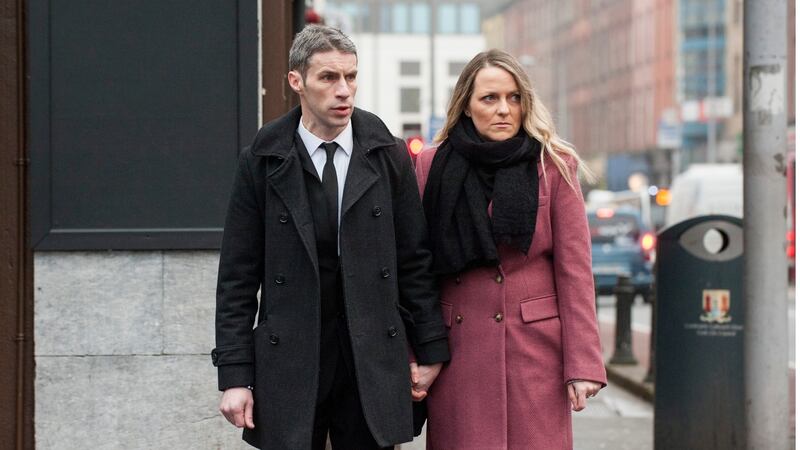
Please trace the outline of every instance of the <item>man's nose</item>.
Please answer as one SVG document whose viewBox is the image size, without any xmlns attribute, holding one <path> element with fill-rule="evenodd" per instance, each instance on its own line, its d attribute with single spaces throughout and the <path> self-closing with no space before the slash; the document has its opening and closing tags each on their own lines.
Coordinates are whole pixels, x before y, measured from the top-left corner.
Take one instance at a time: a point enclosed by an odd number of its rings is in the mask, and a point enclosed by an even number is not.
<svg viewBox="0 0 800 450">
<path fill-rule="evenodd" d="M 335 88 L 335 96 L 340 97 L 346 98 L 350 96 L 351 92 L 349 86 L 347 82 L 344 78 L 340 78 L 338 82 L 336 83 Z"/>
</svg>

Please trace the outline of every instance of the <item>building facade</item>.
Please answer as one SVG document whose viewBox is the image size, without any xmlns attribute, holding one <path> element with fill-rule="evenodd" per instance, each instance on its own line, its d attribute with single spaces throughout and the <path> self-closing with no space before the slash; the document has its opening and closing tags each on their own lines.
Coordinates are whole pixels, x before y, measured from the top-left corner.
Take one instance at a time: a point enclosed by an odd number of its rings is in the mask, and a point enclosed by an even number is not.
<svg viewBox="0 0 800 450">
<path fill-rule="evenodd" d="M 606 186 L 615 190 L 627 189 L 627 177 L 634 172 L 643 172 L 652 182 L 667 183 L 670 157 L 668 149 L 660 148 L 658 140 L 659 126 L 663 118 L 676 115 L 675 24 L 675 0 L 575 0 L 557 3 L 544 0 L 523 0 L 510 4 L 501 14 L 505 24 L 505 45 L 507 50 L 525 62 L 537 93 L 553 114 L 559 133 L 574 145 L 599 174 L 606 173 Z"/>
<path fill-rule="evenodd" d="M 481 32 L 481 3 L 473 1 L 449 2 L 445 4 L 395 1 L 389 2 L 361 1 L 339 2 L 326 1 L 322 13 L 327 23 L 339 27 L 352 38 L 358 48 L 359 66 L 360 70 L 356 105 L 380 116 L 395 135 L 405 138 L 420 135 L 429 143 L 440 127 L 455 83 L 464 66 L 477 53 L 485 49 L 485 40 Z"/>
</svg>

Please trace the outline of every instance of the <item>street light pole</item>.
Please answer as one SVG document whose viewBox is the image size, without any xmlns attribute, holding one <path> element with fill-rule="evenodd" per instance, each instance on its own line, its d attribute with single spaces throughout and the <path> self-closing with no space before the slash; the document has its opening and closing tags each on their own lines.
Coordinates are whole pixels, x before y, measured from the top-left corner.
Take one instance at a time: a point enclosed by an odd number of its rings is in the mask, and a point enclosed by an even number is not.
<svg viewBox="0 0 800 450">
<path fill-rule="evenodd" d="M 745 420 L 748 449 L 789 449 L 789 427 L 787 301 L 787 275 L 784 245 L 786 204 L 785 156 L 787 127 L 786 110 L 786 71 L 787 37 L 786 0 L 749 0 L 744 3 L 744 227 L 745 260 L 744 264 L 745 326 L 744 342 Z"/>
</svg>

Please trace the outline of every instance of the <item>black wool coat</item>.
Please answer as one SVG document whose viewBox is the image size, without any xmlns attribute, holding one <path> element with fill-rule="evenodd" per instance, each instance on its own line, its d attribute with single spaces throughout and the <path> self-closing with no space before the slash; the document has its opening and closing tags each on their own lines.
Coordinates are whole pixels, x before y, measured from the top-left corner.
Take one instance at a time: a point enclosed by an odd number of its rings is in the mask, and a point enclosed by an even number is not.
<svg viewBox="0 0 800 450">
<path fill-rule="evenodd" d="M 301 112 L 298 107 L 260 129 L 251 147 L 241 153 L 226 218 L 218 277 L 216 323 L 216 345 L 211 358 L 218 369 L 219 389 L 253 385 L 255 430 L 244 430 L 245 441 L 264 449 L 305 449 L 311 447 L 320 355 L 320 286 L 313 218 L 309 206 L 303 172 L 294 139 Z M 352 118 L 354 143 L 341 205 L 340 250 L 345 310 L 354 359 L 357 385 L 367 423 L 378 444 L 385 446 L 412 440 L 412 408 L 407 344 L 411 344 L 421 364 L 449 360 L 445 329 L 440 311 L 438 293 L 430 269 L 432 257 L 426 246 L 427 232 L 413 168 L 403 141 L 393 137 L 379 117 L 355 108 Z"/>
</svg>

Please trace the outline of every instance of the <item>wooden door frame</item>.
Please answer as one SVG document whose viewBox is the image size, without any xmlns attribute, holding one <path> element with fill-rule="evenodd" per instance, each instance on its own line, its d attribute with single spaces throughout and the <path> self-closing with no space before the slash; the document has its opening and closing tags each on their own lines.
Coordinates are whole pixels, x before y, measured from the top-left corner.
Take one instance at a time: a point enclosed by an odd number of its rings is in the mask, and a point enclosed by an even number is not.
<svg viewBox="0 0 800 450">
<path fill-rule="evenodd" d="M 26 145 L 26 53 L 25 0 L 0 0 L 0 59 L 10 63 L 0 65 L 0 164 L 0 210 L 8 213 L 0 214 L 0 259 L 0 346 L 0 379 L 15 381 L 0 384 L 0 404 L 8 406 L 0 409 L 0 448 L 34 449 L 33 403 L 33 332 L 32 253 L 29 247 L 28 189 L 27 176 L 29 161 Z"/>
</svg>

